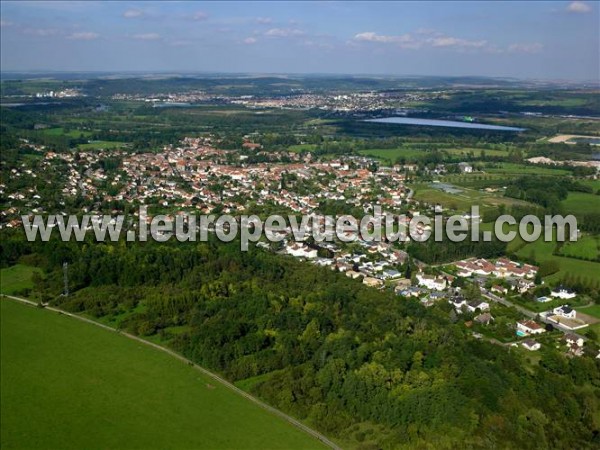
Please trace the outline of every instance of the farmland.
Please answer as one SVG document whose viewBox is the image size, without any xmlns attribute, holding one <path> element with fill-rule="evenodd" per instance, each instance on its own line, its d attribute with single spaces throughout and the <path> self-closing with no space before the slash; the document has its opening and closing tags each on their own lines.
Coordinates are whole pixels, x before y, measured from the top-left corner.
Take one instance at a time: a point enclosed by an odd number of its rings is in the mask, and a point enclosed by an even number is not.
<svg viewBox="0 0 600 450">
<path fill-rule="evenodd" d="M 1 305 L 2 361 L 1 394 L 1 448 L 54 448 L 58 449 L 131 448 L 149 449 L 186 448 L 207 449 L 230 448 L 320 448 L 320 444 L 281 419 L 277 418 L 178 360 L 123 337 L 55 313 L 18 304 L 2 298 Z"/>
</svg>

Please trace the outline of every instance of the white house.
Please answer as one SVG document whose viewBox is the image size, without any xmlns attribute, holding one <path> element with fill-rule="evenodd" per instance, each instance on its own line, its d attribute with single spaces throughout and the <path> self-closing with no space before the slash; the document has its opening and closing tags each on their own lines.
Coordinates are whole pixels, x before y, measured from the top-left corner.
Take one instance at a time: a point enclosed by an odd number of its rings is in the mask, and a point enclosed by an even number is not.
<svg viewBox="0 0 600 450">
<path fill-rule="evenodd" d="M 418 284 L 425 287 L 429 289 L 436 290 L 440 291 L 445 289 L 447 286 L 447 282 L 445 278 L 433 276 L 434 275 L 427 275 L 420 273 L 416 276 Z"/>
<path fill-rule="evenodd" d="M 540 349 L 541 348 L 541 344 L 533 340 L 528 339 L 522 343 L 522 346 L 526 349 L 530 351 L 536 351 Z"/>
<path fill-rule="evenodd" d="M 313 249 L 303 244 L 295 243 L 286 247 L 286 252 L 291 255 L 297 257 L 303 257 L 309 259 L 316 258 L 318 253 L 316 249 Z"/>
<path fill-rule="evenodd" d="M 531 320 L 527 320 L 523 321 L 517 322 L 517 331 L 527 335 L 532 334 L 540 334 L 546 331 L 544 328 L 535 322 Z"/>
<path fill-rule="evenodd" d="M 583 338 L 576 336 L 578 335 L 570 334 L 566 334 L 564 337 L 565 343 L 566 341 L 567 346 L 572 347 L 570 346 L 575 345 L 579 347 L 583 347 L 584 343 L 584 342 Z"/>
<path fill-rule="evenodd" d="M 576 297 L 576 293 L 572 290 L 563 286 L 558 286 L 558 287 L 553 290 L 552 290 L 550 295 L 553 297 L 564 299 L 571 299 L 575 297 Z"/>
<path fill-rule="evenodd" d="M 467 309 L 471 312 L 474 312 L 478 310 L 482 312 L 487 311 L 491 308 L 490 307 L 489 303 L 482 301 L 477 301 L 472 301 L 466 304 Z"/>
<path fill-rule="evenodd" d="M 576 311 L 567 305 L 563 305 L 554 309 L 553 312 L 556 315 L 567 318 L 572 318 L 572 319 L 576 317 Z"/>
<path fill-rule="evenodd" d="M 459 167 L 460 172 L 465 173 L 469 173 L 473 172 L 473 167 L 469 164 L 465 162 L 462 162 L 458 164 L 458 169 Z"/>
</svg>

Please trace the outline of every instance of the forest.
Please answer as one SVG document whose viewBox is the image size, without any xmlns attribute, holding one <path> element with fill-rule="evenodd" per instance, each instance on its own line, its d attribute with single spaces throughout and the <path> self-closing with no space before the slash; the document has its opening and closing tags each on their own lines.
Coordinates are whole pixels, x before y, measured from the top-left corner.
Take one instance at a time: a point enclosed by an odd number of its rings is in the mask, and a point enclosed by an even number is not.
<svg viewBox="0 0 600 450">
<path fill-rule="evenodd" d="M 526 360 L 521 353 L 473 338 L 447 304 L 426 310 L 420 303 L 370 288 L 337 273 L 257 249 L 239 253 L 239 243 L 119 243 L 101 244 L 52 241 L 48 243 L 26 242 L 19 233 L 4 230 L 0 244 L 1 266 L 19 263 L 42 267 L 44 275 L 36 275 L 34 291 L 22 293 L 70 311 L 84 314 L 145 337 L 158 340 L 232 381 L 246 380 L 252 393 L 355 449 L 425 448 L 590 449 L 600 446 L 600 360 L 589 357 L 565 358 L 558 350 L 548 349 L 536 365 Z M 63 263 L 68 262 L 69 296 L 63 296 Z"/>
</svg>

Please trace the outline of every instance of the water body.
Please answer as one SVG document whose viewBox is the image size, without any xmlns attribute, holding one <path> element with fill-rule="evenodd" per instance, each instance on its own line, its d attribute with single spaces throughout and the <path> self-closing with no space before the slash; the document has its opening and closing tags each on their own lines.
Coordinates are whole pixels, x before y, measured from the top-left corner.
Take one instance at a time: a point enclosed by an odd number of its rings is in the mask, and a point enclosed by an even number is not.
<svg viewBox="0 0 600 450">
<path fill-rule="evenodd" d="M 383 123 L 409 125 L 431 126 L 440 127 L 447 127 L 473 129 L 500 131 L 515 131 L 517 132 L 526 130 L 525 128 L 511 127 L 476 123 L 445 120 L 415 118 L 399 117 L 388 117 L 390 118 L 370 119 L 364 121 L 368 122 Z"/>
</svg>

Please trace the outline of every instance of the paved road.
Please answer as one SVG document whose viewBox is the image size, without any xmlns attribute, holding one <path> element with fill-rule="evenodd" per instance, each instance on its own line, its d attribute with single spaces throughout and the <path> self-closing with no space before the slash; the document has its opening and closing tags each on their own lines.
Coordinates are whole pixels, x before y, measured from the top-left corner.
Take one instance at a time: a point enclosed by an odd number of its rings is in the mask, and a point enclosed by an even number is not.
<svg viewBox="0 0 600 450">
<path fill-rule="evenodd" d="M 196 364 L 177 353 L 169 349 L 143 339 L 137 336 L 124 332 L 75 314 L 69 313 L 53 307 L 46 306 L 45 309 L 51 311 L 103 328 L 109 331 L 116 332 L 128 338 L 161 351 L 185 363 L 239 395 L 245 398 L 274 415 L 285 420 L 297 428 L 312 436 L 319 441 L 332 449 L 339 450 L 343 449 L 323 435 L 290 416 L 274 408 L 235 386 L 231 383 L 214 373 Z M 2 296 L 26 304 L 30 306 L 37 307 L 36 303 L 26 299 L 18 297 L 3 294 Z"/>
<path fill-rule="evenodd" d="M 521 313 L 526 316 L 532 319 L 535 319 L 547 324 L 550 324 L 561 331 L 566 334 L 572 334 L 586 341 L 588 338 L 582 335 L 577 333 L 572 330 L 565 327 L 561 324 L 556 323 L 549 320 L 542 315 L 538 313 L 529 310 L 519 305 L 513 303 L 504 298 L 498 296 L 489 291 L 482 289 L 481 292 L 484 297 L 491 300 L 509 307 L 512 307 L 516 309 Z"/>
</svg>

